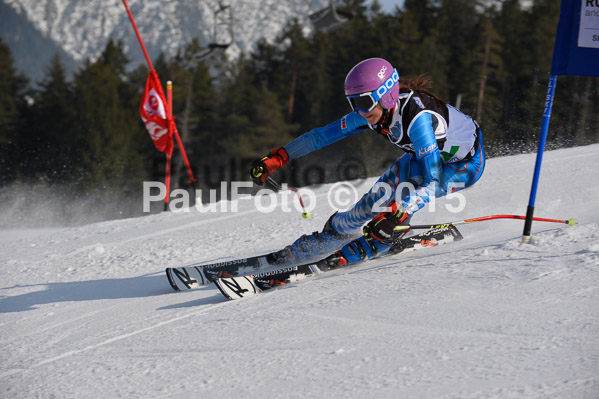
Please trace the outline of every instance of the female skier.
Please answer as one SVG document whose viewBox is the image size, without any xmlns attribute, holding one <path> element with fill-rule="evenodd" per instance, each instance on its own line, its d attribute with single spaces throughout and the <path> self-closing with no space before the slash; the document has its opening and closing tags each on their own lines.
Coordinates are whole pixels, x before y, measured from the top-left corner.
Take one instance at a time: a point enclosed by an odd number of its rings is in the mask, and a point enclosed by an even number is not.
<svg viewBox="0 0 599 399">
<path fill-rule="evenodd" d="M 380 58 L 371 58 L 361 62 L 351 69 L 345 80 L 345 93 L 353 112 L 326 126 L 311 130 L 284 146 L 273 150 L 265 157 L 251 163 L 250 174 L 255 183 L 262 185 L 270 174 L 295 159 L 368 128 L 388 138 L 391 143 L 406 152 L 388 168 L 369 191 L 347 211 L 333 214 L 326 223 L 322 232 L 305 235 L 286 248 L 270 255 L 269 262 L 277 264 L 307 262 L 335 253 L 328 258 L 331 267 L 357 263 L 385 253 L 391 248 L 392 241 L 408 231 L 393 234 L 396 226 L 408 224 L 412 215 L 429 203 L 431 197 L 440 197 L 472 185 L 481 177 L 486 163 L 481 131 L 476 121 L 445 102 L 427 90 L 431 83 L 425 79 L 402 80 L 389 62 Z M 410 183 L 414 189 L 409 191 Z"/>
</svg>

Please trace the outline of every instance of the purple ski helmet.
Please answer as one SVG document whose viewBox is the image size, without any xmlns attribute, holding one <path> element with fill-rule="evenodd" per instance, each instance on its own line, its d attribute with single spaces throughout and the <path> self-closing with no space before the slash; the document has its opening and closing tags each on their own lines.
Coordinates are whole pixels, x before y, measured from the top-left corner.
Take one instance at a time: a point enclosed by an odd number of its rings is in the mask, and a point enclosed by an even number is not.
<svg viewBox="0 0 599 399">
<path fill-rule="evenodd" d="M 379 103 L 386 109 L 392 109 L 398 100 L 399 96 L 399 76 L 397 72 L 389 62 L 381 58 L 371 58 L 362 61 L 351 69 L 345 79 L 345 93 L 354 111 L 359 109 L 366 113 L 370 111 Z"/>
</svg>

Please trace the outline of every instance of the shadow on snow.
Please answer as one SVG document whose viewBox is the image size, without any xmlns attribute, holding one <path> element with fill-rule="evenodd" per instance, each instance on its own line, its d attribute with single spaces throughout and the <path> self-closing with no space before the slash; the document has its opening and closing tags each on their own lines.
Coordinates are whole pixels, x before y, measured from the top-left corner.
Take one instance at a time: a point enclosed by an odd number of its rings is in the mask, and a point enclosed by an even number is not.
<svg viewBox="0 0 599 399">
<path fill-rule="evenodd" d="M 128 278 L 116 279 L 112 278 L 95 280 L 72 282 L 61 282 L 30 285 L 20 285 L 0 290 L 0 313 L 22 312 L 32 310 L 41 305 L 64 302 L 72 302 L 98 300 L 153 297 L 175 292 L 170 287 L 163 273 Z M 2 291 L 20 288 L 36 288 L 40 290 L 12 296 L 3 296 Z M 206 302 L 198 299 L 193 301 L 174 306 L 170 306 L 165 308 L 196 306 Z M 214 303 L 214 297 L 206 298 L 210 303 Z"/>
</svg>

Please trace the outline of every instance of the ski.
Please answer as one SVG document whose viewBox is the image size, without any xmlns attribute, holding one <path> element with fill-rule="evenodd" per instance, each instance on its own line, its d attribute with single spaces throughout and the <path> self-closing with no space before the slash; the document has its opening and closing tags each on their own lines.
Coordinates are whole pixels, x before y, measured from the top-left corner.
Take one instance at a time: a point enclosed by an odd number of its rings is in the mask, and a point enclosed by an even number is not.
<svg viewBox="0 0 599 399">
<path fill-rule="evenodd" d="M 272 263 L 269 258 L 269 254 L 252 257 L 208 264 L 193 264 L 176 268 L 166 268 L 166 275 L 170 285 L 176 291 L 182 291 L 197 288 L 212 283 L 216 278 L 240 276 L 254 273 L 267 268 L 277 267 L 277 265 Z"/>
<path fill-rule="evenodd" d="M 209 284 L 219 277 L 230 277 L 253 273 L 259 270 L 262 266 L 254 263 L 252 259 L 242 259 L 205 265 L 199 264 L 194 264 L 176 268 L 166 268 L 166 275 L 171 286 L 175 291 L 179 291 L 193 289 Z M 264 262 L 264 266 L 269 265 Z"/>
<path fill-rule="evenodd" d="M 244 276 L 221 277 L 214 280 L 215 285 L 227 299 L 233 300 L 255 295 L 273 288 L 306 279 L 320 273 L 336 270 L 347 266 L 337 266 L 331 267 L 330 257 L 319 261 L 291 267 Z M 439 245 L 461 240 L 463 237 L 456 227 L 449 224 L 409 237 L 395 241 L 391 250 L 381 257 L 414 251 Z"/>
</svg>

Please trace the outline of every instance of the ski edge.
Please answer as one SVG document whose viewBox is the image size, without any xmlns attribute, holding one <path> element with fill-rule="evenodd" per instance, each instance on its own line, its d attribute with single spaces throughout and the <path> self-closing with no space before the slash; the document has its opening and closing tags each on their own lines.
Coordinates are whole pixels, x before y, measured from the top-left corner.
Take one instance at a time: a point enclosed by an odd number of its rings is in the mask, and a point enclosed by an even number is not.
<svg viewBox="0 0 599 399">
<path fill-rule="evenodd" d="M 173 268 L 166 268 L 165 272 L 170 285 L 175 291 L 182 291 L 200 287 L 211 283 L 210 282 L 205 275 L 201 266 L 193 266 L 195 267 Z"/>
</svg>

